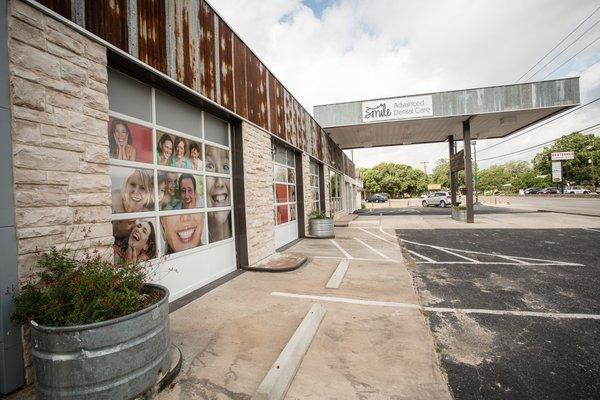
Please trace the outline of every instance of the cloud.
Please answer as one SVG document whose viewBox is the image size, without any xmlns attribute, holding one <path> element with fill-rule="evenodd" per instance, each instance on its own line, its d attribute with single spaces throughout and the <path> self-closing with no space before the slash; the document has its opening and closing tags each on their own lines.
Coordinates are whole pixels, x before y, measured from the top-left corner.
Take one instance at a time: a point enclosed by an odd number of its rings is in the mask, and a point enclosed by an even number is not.
<svg viewBox="0 0 600 400">
<path fill-rule="evenodd" d="M 339 0 L 335 1 L 265 0 L 213 0 L 213 6 L 310 113 L 314 105 L 319 104 L 513 83 L 548 51 L 595 9 L 595 0 L 554 1 L 540 0 L 520 1 L 480 0 L 476 2 L 467 0 L 415 2 L 402 2 L 394 0 Z M 600 101 L 546 126 L 482 153 L 481 158 L 493 157 L 549 140 L 599 122 Z M 431 167 L 438 158 L 447 156 L 447 143 L 354 150 L 354 159 L 357 165 L 369 167 L 383 161 L 401 162 L 422 168 L 421 161 L 429 161 Z M 591 65 L 599 60 L 600 42 L 596 42 L 549 78 L 580 75 L 582 104 L 600 96 L 600 64 Z M 552 64 L 535 76 L 541 78 L 600 34 L 599 24 Z M 499 158 L 482 163 L 482 167 L 515 159 L 531 159 L 536 151 L 532 151 L 512 157 Z M 497 142 L 501 140 L 480 141 L 479 150 Z M 599 17 L 600 13 L 590 20 L 588 26 Z"/>
</svg>

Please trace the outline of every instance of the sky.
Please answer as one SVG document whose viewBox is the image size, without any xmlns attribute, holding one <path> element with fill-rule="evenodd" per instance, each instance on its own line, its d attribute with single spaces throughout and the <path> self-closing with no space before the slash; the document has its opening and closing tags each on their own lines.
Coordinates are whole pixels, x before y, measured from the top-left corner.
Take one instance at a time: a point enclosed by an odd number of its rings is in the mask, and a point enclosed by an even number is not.
<svg viewBox="0 0 600 400">
<path fill-rule="evenodd" d="M 312 116 L 314 105 L 516 83 L 523 74 L 600 6 L 600 1 L 584 0 L 451 0 L 415 1 L 393 0 L 210 0 L 211 4 Z M 580 76 L 581 105 L 600 96 L 600 9 L 530 73 L 520 82 Z M 506 157 L 499 157 L 516 149 L 529 147 L 593 125 L 600 122 L 600 100 L 553 122 L 493 148 L 485 148 L 504 139 L 478 141 L 477 148 L 480 168 L 513 160 L 530 160 L 540 149 Z M 371 167 L 381 162 L 399 162 L 423 169 L 423 162 L 428 162 L 429 173 L 438 159 L 448 156 L 447 143 L 385 147 L 353 150 L 353 160 L 358 167 Z M 536 72 L 571 43 L 575 42 L 541 71 Z M 579 52 L 577 56 L 552 73 L 558 66 Z M 600 135 L 600 127 L 588 132 Z"/>
</svg>

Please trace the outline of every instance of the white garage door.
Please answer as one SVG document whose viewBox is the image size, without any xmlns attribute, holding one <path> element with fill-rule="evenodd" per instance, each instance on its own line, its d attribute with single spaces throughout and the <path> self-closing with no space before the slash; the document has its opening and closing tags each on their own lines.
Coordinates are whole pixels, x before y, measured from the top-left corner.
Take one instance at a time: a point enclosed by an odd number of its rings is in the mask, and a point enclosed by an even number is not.
<svg viewBox="0 0 600 400">
<path fill-rule="evenodd" d="M 110 171 L 112 190 L 113 230 L 116 261 L 141 262 L 151 271 L 153 280 L 168 287 L 174 300 L 236 269 L 234 234 L 233 230 L 230 128 L 228 123 L 183 101 L 111 70 L 109 74 L 109 109 L 108 136 L 110 148 Z"/>
<path fill-rule="evenodd" d="M 298 239 L 297 206 L 296 186 L 295 153 L 276 143 L 273 143 L 272 151 L 274 179 L 273 186 L 274 190 L 275 234 L 275 248 L 279 248 L 297 239 Z"/>
</svg>

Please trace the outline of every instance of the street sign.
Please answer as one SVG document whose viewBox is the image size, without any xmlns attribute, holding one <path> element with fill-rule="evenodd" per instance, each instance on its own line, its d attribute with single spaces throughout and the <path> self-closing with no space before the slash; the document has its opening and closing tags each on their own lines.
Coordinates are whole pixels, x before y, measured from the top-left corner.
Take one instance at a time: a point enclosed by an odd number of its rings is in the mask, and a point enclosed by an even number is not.
<svg viewBox="0 0 600 400">
<path fill-rule="evenodd" d="M 464 165 L 464 149 L 451 156 L 450 161 L 450 169 L 452 173 L 464 170 L 465 166 Z"/>
<path fill-rule="evenodd" d="M 565 152 L 552 152 L 551 155 L 551 159 L 552 161 L 565 160 L 570 160 L 574 159 L 574 152 L 572 151 L 569 151 Z"/>
<path fill-rule="evenodd" d="M 552 182 L 562 182 L 562 163 L 559 161 L 553 161 L 552 164 Z"/>
</svg>

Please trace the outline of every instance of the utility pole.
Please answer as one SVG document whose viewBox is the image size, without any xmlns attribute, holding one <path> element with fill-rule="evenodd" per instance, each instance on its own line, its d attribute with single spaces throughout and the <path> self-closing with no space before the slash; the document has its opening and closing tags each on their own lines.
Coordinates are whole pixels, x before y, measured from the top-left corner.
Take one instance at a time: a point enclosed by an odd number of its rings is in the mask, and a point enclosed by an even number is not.
<svg viewBox="0 0 600 400">
<path fill-rule="evenodd" d="M 476 141 L 473 141 L 474 162 L 474 186 L 475 200 L 475 204 L 479 204 L 478 197 L 478 170 L 476 152 Z"/>
<path fill-rule="evenodd" d="M 591 152 L 591 150 L 594 148 L 591 146 L 586 147 L 588 148 L 586 149 L 590 151 L 590 158 L 589 157 L 588 162 L 591 166 L 592 189 L 593 194 L 596 190 L 596 183 L 595 170 L 593 156 L 593 152 Z"/>
<path fill-rule="evenodd" d="M 425 162 L 421 162 L 421 165 L 422 163 L 424 167 L 424 171 L 427 176 L 427 164 L 430 162 L 426 161 L 423 161 Z"/>
</svg>

